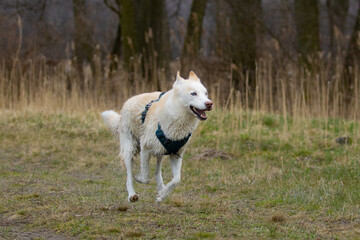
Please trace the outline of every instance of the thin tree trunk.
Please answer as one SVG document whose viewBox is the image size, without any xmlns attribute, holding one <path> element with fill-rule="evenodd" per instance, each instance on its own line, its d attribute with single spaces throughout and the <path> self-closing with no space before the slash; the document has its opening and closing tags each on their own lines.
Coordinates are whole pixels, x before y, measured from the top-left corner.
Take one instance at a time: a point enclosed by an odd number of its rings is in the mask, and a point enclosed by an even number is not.
<svg viewBox="0 0 360 240">
<path fill-rule="evenodd" d="M 157 75 L 158 68 L 166 69 L 165 70 L 168 74 L 169 70 L 170 51 L 169 34 L 169 30 L 167 16 L 165 6 L 165 0 L 138 0 L 136 5 L 138 10 L 136 15 L 137 35 L 138 42 L 143 56 L 144 64 L 143 68 L 148 79 L 152 81 L 156 81 L 159 88 L 159 79 Z"/>
<path fill-rule="evenodd" d="M 316 52 L 320 51 L 319 21 L 319 14 L 318 5 L 316 0 L 295 0 L 294 4 L 295 6 L 295 20 L 297 31 L 297 36 L 298 40 L 297 43 L 297 47 L 299 55 L 299 59 L 301 63 L 311 67 L 307 59 L 308 56 L 313 56 Z"/>
<path fill-rule="evenodd" d="M 340 1 L 336 0 L 328 0 L 327 3 L 327 7 L 329 19 L 330 36 L 330 48 L 335 57 L 336 50 L 336 45 L 337 47 L 336 40 L 337 34 L 335 34 L 335 28 L 337 28 L 343 34 L 345 34 L 344 30 L 345 28 L 346 21 L 349 5 L 349 0 L 344 0 Z"/>
<path fill-rule="evenodd" d="M 92 39 L 92 29 L 88 21 L 86 14 L 86 0 L 73 0 L 74 27 L 74 35 L 75 51 L 75 55 L 77 60 L 77 64 L 79 72 L 82 72 L 82 65 L 87 62 L 88 64 L 92 62 L 93 52 L 94 52 Z"/>
<path fill-rule="evenodd" d="M 350 102 L 353 94 L 354 86 L 354 74 L 355 66 L 359 66 L 360 60 L 360 35 L 359 37 L 360 31 L 360 7 L 359 7 L 356 20 L 350 41 L 347 51 L 345 59 L 344 69 L 343 74 L 344 82 L 343 86 L 346 97 L 347 102 Z"/>
<path fill-rule="evenodd" d="M 122 43 L 123 59 L 125 64 L 125 68 L 130 71 L 131 71 L 132 67 L 131 66 L 131 57 L 138 53 L 139 53 L 138 42 L 136 36 L 135 14 L 135 10 L 134 5 L 132 0 L 122 0 L 121 3 L 122 7 L 121 8 L 121 20 L 120 18 L 121 27 Z"/>
<path fill-rule="evenodd" d="M 117 29 L 116 35 L 111 52 L 111 62 L 110 69 L 111 71 L 118 68 L 118 63 L 115 59 L 117 58 L 118 59 L 121 57 L 122 53 L 122 30 L 120 21 L 120 17 L 119 16 L 119 21 Z"/>
<path fill-rule="evenodd" d="M 114 0 L 115 4 L 111 4 L 108 0 L 104 0 L 104 4 L 112 11 L 118 16 L 118 23 L 116 35 L 111 52 L 111 62 L 110 69 L 111 71 L 118 68 L 118 62 L 114 60 L 116 59 L 115 58 L 119 59 L 121 57 L 122 53 L 122 36 L 121 17 L 121 0 Z"/>
<path fill-rule="evenodd" d="M 196 61 L 201 45 L 202 27 L 203 23 L 203 19 L 205 15 L 205 12 L 208 0 L 194 0 L 192 4 L 188 21 L 187 25 L 187 29 L 184 41 L 181 57 L 181 66 L 182 74 L 186 74 L 189 73 L 189 68 L 192 64 L 193 61 Z"/>
<path fill-rule="evenodd" d="M 356 20 L 352 34 L 349 45 L 347 51 L 345 62 L 345 67 L 353 67 L 355 64 L 360 63 L 360 48 L 359 43 L 360 37 L 359 39 L 360 29 L 360 7 L 359 7 L 357 15 Z"/>
<path fill-rule="evenodd" d="M 231 42 L 230 46 L 232 63 L 236 66 L 233 72 L 233 79 L 238 88 L 242 88 L 246 86 L 246 81 L 248 81 L 249 90 L 252 94 L 255 89 L 256 50 L 257 30 L 257 20 L 261 18 L 261 0 L 240 0 L 238 1 L 228 1 L 232 3 L 231 25 Z M 248 75 L 248 79 L 244 79 L 246 75 Z"/>
<path fill-rule="evenodd" d="M 150 27 L 153 31 L 154 37 L 154 42 L 155 50 L 157 54 L 156 58 L 155 58 L 158 64 L 158 67 L 164 68 L 168 68 L 168 62 L 170 58 L 169 29 L 165 7 L 165 0 L 152 0 L 151 9 Z"/>
<path fill-rule="evenodd" d="M 121 40 L 122 36 L 122 29 L 121 24 L 120 22 L 121 18 L 119 15 L 119 23 L 117 29 L 115 40 L 111 52 L 112 55 L 121 56 L 122 48 L 122 44 Z"/>
</svg>

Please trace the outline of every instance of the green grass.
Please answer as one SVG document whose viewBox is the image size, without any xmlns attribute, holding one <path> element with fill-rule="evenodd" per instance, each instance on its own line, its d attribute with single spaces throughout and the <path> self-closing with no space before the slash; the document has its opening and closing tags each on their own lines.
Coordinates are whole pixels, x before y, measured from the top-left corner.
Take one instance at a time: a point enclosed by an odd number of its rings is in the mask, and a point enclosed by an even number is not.
<svg viewBox="0 0 360 240">
<path fill-rule="evenodd" d="M 45 113 L 37 111 L 0 111 L 0 238 L 12 238 L 27 233 L 47 236 L 51 234 L 82 239 L 117 239 L 121 238 L 148 239 L 320 239 L 357 239 L 360 232 L 360 178 L 359 123 L 340 119 L 299 119 L 261 113 L 218 111 L 210 112 L 208 121 L 201 122 L 184 157 L 181 183 L 170 197 L 160 204 L 155 203 L 156 185 L 153 176 L 150 185 L 135 184 L 135 189 L 140 195 L 140 201 L 134 204 L 128 204 L 125 183 L 126 172 L 118 156 L 118 143 L 102 122 L 98 113 Z M 344 136 L 352 137 L 352 144 L 344 145 L 337 144 L 334 139 Z M 165 182 L 172 178 L 169 163 L 165 160 L 163 171 Z M 139 170 L 139 160 L 135 161 L 135 171 Z M 152 159 L 152 172 L 154 172 L 154 159 Z"/>
</svg>

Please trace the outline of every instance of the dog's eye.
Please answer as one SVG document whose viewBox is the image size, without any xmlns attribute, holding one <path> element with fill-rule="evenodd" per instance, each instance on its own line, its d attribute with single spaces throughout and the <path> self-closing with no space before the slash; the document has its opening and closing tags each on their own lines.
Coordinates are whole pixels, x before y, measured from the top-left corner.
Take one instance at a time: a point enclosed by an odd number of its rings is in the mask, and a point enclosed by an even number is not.
<svg viewBox="0 0 360 240">
<path fill-rule="evenodd" d="M 196 92 L 192 92 L 191 95 L 193 96 L 197 96 L 197 93 Z"/>
<path fill-rule="evenodd" d="M 209 93 L 205 92 L 205 95 L 208 96 L 208 94 Z"/>
</svg>

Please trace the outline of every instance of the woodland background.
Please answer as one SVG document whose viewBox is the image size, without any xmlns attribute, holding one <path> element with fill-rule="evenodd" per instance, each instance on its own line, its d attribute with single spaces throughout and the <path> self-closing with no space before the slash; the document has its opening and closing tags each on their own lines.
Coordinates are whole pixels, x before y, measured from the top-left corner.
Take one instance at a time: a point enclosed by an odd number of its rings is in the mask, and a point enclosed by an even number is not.
<svg viewBox="0 0 360 240">
<path fill-rule="evenodd" d="M 360 9 L 358 0 L 255 0 L 222 1 L 206 0 L 154 0 L 150 1 L 138 0 L 3 0 L 0 4 L 0 47 L 3 71 L 9 73 L 9 77 L 3 79 L 2 84 L 8 87 L 2 95 L 6 100 L 1 106 L 8 107 L 17 102 L 31 103 L 31 96 L 23 100 L 30 87 L 40 89 L 40 83 L 26 81 L 22 76 L 31 70 L 36 76 L 42 67 L 53 69 L 61 65 L 65 77 L 47 86 L 62 83 L 69 93 L 75 88 L 79 95 L 102 88 L 102 93 L 92 94 L 93 99 L 102 95 L 113 102 L 118 102 L 119 95 L 127 95 L 116 90 L 126 88 L 130 95 L 143 90 L 163 89 L 168 87 L 178 69 L 185 78 L 190 70 L 194 70 L 208 86 L 218 86 L 219 103 L 224 103 L 229 94 L 237 92 L 241 99 L 252 107 L 258 95 L 266 98 L 261 107 L 271 111 L 284 108 L 284 97 L 287 107 L 292 109 L 298 91 L 307 105 L 313 105 L 317 94 L 328 92 L 326 101 L 341 108 L 336 114 L 348 115 L 347 106 L 352 103 L 357 90 L 357 69 L 360 55 L 359 47 Z M 310 93 L 318 85 L 315 93 Z"/>
</svg>

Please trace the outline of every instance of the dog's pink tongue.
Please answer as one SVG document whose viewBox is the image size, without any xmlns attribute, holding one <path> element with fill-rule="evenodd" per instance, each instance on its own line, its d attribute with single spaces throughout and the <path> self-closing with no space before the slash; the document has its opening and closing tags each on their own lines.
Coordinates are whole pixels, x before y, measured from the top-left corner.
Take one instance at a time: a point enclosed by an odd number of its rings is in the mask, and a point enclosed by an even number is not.
<svg viewBox="0 0 360 240">
<path fill-rule="evenodd" d="M 207 116 L 205 112 L 206 111 L 201 111 L 200 117 L 201 115 L 202 118 L 206 118 Z"/>
</svg>

